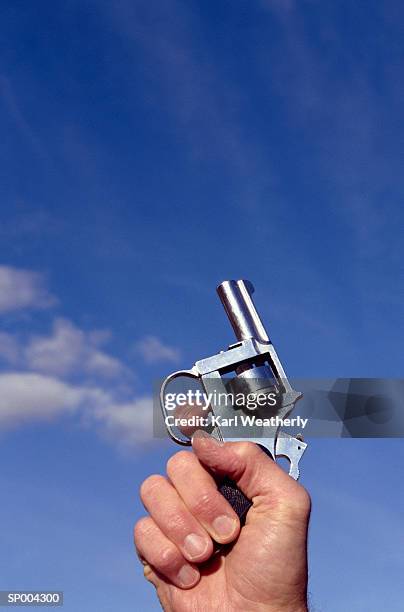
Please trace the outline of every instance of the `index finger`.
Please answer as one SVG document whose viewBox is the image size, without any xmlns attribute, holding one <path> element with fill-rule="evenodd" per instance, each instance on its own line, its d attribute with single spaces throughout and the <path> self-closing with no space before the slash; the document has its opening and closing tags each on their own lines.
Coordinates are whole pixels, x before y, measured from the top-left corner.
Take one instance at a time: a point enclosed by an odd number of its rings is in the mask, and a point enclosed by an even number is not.
<svg viewBox="0 0 404 612">
<path fill-rule="evenodd" d="M 240 528 L 239 518 L 231 506 L 217 489 L 217 485 L 213 477 L 201 464 L 194 454 L 183 450 L 171 457 L 167 464 L 167 474 L 178 493 L 191 513 L 201 524 L 216 542 L 223 544 L 233 541 L 238 535 Z"/>
</svg>

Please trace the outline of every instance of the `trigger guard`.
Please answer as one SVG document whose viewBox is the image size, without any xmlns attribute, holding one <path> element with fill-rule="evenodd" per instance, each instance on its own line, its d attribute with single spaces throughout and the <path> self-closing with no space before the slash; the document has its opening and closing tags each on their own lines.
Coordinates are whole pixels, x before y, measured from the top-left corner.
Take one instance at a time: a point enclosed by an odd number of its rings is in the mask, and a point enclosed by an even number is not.
<svg viewBox="0 0 404 612">
<path fill-rule="evenodd" d="M 175 372 L 171 374 L 164 380 L 160 389 L 160 404 L 163 415 L 166 428 L 169 435 L 172 440 L 177 443 L 184 446 L 191 446 L 191 441 L 183 439 L 178 437 L 167 423 L 166 418 L 168 415 L 165 405 L 165 392 L 167 387 L 169 383 L 178 378 L 185 377 L 196 379 L 200 379 L 199 373 L 197 371 L 195 367 L 189 370 L 180 370 Z"/>
</svg>

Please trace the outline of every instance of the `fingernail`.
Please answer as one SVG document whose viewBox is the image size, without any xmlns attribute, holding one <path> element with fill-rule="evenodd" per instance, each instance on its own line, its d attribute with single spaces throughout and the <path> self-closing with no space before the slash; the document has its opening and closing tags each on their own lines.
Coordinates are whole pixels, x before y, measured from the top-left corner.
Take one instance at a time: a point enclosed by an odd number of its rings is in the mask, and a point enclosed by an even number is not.
<svg viewBox="0 0 404 612">
<path fill-rule="evenodd" d="M 214 519 L 213 523 L 213 527 L 217 535 L 221 538 L 227 538 L 231 536 L 234 532 L 236 528 L 237 524 L 236 520 L 226 515 L 222 515 Z"/>
<path fill-rule="evenodd" d="M 177 576 L 180 584 L 185 587 L 189 587 L 196 583 L 199 577 L 198 571 L 188 565 L 184 565 L 179 571 Z"/>
<path fill-rule="evenodd" d="M 196 533 L 192 533 L 187 535 L 184 541 L 184 547 L 189 556 L 193 559 L 201 556 L 206 550 L 209 544 L 206 539 Z"/>
<path fill-rule="evenodd" d="M 205 431 L 203 430 L 197 430 L 192 437 L 192 444 L 193 442 L 198 440 L 209 441 L 213 444 L 222 446 L 223 442 L 219 440 Z"/>
</svg>

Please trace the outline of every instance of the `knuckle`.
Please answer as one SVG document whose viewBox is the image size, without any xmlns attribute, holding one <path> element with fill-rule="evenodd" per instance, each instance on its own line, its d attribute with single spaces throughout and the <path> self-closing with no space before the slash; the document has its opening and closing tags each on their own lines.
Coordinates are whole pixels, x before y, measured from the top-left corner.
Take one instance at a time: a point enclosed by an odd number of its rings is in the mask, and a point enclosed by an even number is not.
<svg viewBox="0 0 404 612">
<path fill-rule="evenodd" d="M 311 498 L 307 490 L 303 486 L 296 483 L 297 487 L 293 493 L 289 498 L 289 505 L 292 511 L 302 517 L 308 517 L 310 513 L 311 509 Z"/>
<path fill-rule="evenodd" d="M 195 515 L 201 515 L 203 516 L 208 514 L 212 514 L 214 510 L 214 500 L 212 495 L 207 492 L 203 492 L 194 499 L 190 506 L 191 513 Z"/>
<path fill-rule="evenodd" d="M 148 517 L 143 517 L 135 524 L 134 529 L 134 538 L 135 542 L 139 542 L 150 535 L 152 531 L 153 527 L 152 520 Z"/>
<path fill-rule="evenodd" d="M 179 451 L 170 458 L 167 463 L 167 471 L 168 475 L 173 474 L 179 471 L 183 471 L 189 468 L 191 464 L 192 460 L 192 454 L 186 451 Z"/>
<path fill-rule="evenodd" d="M 256 452 L 257 450 L 257 445 L 254 443 L 249 441 L 245 441 L 240 443 L 242 450 L 244 450 L 246 452 Z"/>
<path fill-rule="evenodd" d="M 254 443 L 249 441 L 242 441 L 244 442 L 239 442 L 235 443 L 236 445 L 235 450 L 242 456 L 250 455 L 253 454 L 257 454 L 257 451 L 262 452 L 257 446 L 258 445 Z"/>
<path fill-rule="evenodd" d="M 165 480 L 163 476 L 157 475 L 151 475 L 143 482 L 140 488 L 140 496 L 143 501 L 148 498 L 155 493 L 155 491 L 159 489 Z"/>
<path fill-rule="evenodd" d="M 172 571 L 173 567 L 178 563 L 178 558 L 179 556 L 175 549 L 171 547 L 163 547 L 159 552 L 158 561 L 158 565 L 159 569 L 165 573 L 171 571 Z"/>
<path fill-rule="evenodd" d="M 299 485 L 299 505 L 302 510 L 306 513 L 310 513 L 311 507 L 311 499 L 310 495 L 306 489 L 303 486 Z"/>
<path fill-rule="evenodd" d="M 167 514 L 167 524 L 166 522 L 167 529 L 174 537 L 177 536 L 178 538 L 180 534 L 187 530 L 188 522 L 187 517 L 181 512 L 177 511 L 177 512 L 174 511 Z"/>
</svg>

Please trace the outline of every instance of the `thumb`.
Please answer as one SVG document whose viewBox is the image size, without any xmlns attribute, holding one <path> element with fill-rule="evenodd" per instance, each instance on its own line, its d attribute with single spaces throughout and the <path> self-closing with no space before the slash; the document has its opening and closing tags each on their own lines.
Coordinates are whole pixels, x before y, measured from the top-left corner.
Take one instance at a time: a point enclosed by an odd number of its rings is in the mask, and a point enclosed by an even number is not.
<svg viewBox="0 0 404 612">
<path fill-rule="evenodd" d="M 280 468 L 257 444 L 250 442 L 229 442 L 223 443 L 201 430 L 197 430 L 192 439 L 192 444 L 194 452 L 200 461 L 212 472 L 220 476 L 228 476 L 234 481 L 247 498 L 253 502 L 254 509 L 271 509 L 280 505 L 309 514 L 310 508 L 310 498 L 306 490 Z"/>
</svg>

